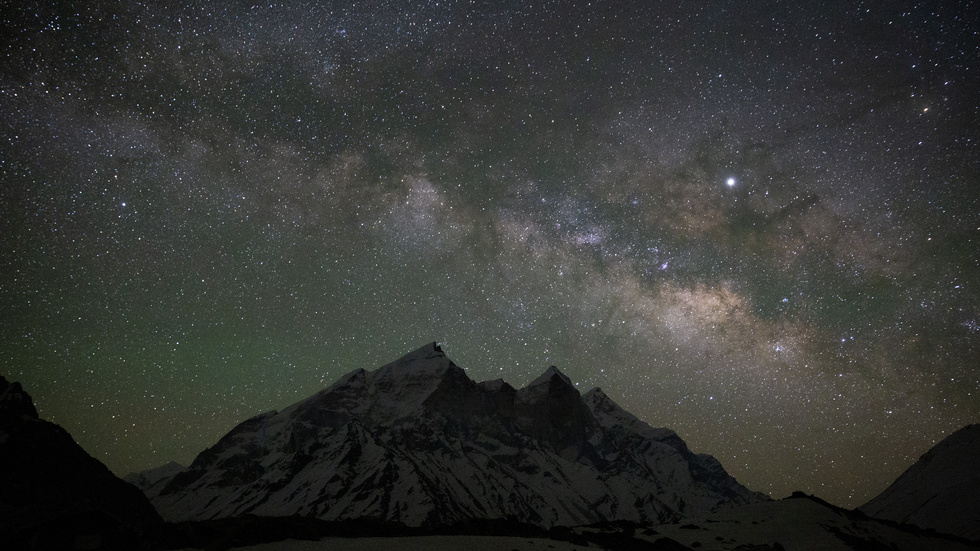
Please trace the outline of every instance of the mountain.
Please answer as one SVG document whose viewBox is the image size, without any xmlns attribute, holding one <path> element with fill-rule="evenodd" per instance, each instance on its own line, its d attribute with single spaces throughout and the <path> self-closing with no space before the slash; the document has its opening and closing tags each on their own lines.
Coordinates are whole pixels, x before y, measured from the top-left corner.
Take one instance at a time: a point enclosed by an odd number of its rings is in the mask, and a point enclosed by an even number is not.
<svg viewBox="0 0 980 551">
<path fill-rule="evenodd" d="M 519 391 L 502 380 L 475 383 L 434 342 L 374 371 L 355 370 L 322 391 L 279 412 L 264 413 L 239 424 L 212 447 L 201 453 L 189 467 L 144 489 L 162 516 L 171 521 L 214 519 L 249 514 L 264 516 L 304 515 L 326 520 L 373 519 L 415 526 L 437 526 L 470 519 L 512 519 L 545 527 L 617 520 L 658 523 L 706 513 L 731 505 L 763 501 L 769 498 L 740 486 L 711 455 L 694 454 L 672 430 L 653 428 L 625 411 L 597 388 L 582 396 L 564 374 L 552 367 Z"/>
<path fill-rule="evenodd" d="M 956 431 L 931 449 L 880 494 L 858 509 L 875 518 L 910 524 L 973 540 L 980 540 L 980 432 L 980 424 L 973 424 Z"/>
<path fill-rule="evenodd" d="M 186 468 L 173 460 L 161 466 L 137 473 L 131 473 L 122 478 L 123 480 L 137 487 L 143 491 L 148 493 L 158 490 L 157 485 L 161 488 L 165 485 L 177 474 Z"/>
<path fill-rule="evenodd" d="M 134 486 L 117 478 L 102 463 L 88 455 L 62 427 L 40 419 L 31 398 L 17 382 L 10 383 L 0 375 L 0 548 L 35 548 L 133 549 L 148 535 L 161 529 L 163 523 L 144 494 Z"/>
</svg>

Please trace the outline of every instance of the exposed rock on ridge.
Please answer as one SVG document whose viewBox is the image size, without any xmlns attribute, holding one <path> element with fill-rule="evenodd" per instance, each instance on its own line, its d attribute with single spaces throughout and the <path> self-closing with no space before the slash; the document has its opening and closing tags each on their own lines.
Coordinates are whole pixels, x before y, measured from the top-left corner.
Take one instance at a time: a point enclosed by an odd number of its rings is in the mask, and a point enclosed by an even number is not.
<svg viewBox="0 0 980 551">
<path fill-rule="evenodd" d="M 666 521 L 735 504 L 768 499 L 741 486 L 710 456 L 693 454 L 673 431 L 653 428 L 623 410 L 597 389 L 582 397 L 568 378 L 553 366 L 520 391 L 500 380 L 476 384 L 432 342 L 375 371 L 355 370 L 322 391 L 279 412 L 269 412 L 245 421 L 203 453 L 185 470 L 147 490 L 162 516 L 173 521 L 228 517 L 247 513 L 272 516 L 299 514 L 330 520 L 368 518 L 398 522 L 412 526 L 448 524 L 459 520 L 508 518 L 545 526 L 585 524 L 605 520 Z"/>
</svg>

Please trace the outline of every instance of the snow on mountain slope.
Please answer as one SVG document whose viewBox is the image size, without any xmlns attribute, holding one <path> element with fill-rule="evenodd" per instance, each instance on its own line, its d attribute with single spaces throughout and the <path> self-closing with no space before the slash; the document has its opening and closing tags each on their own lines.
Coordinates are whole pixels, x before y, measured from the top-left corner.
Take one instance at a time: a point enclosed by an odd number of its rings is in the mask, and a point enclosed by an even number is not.
<svg viewBox="0 0 980 551">
<path fill-rule="evenodd" d="M 926 453 L 891 485 L 875 498 L 858 508 L 872 517 L 912 524 L 973 540 L 980 540 L 980 451 L 980 424 L 973 424 L 963 428 L 950 435 Z"/>
<path fill-rule="evenodd" d="M 657 534 L 644 538 L 652 541 L 666 536 L 688 547 L 702 551 L 750 549 L 783 549 L 787 551 L 851 551 L 855 549 L 906 551 L 948 551 L 976 549 L 964 542 L 955 541 L 936 535 L 907 530 L 868 517 L 861 513 L 833 507 L 819 499 L 795 493 L 791 498 L 748 505 L 682 523 L 653 527 Z"/>
<path fill-rule="evenodd" d="M 355 370 L 322 391 L 279 412 L 268 412 L 243 422 L 165 484 L 144 488 L 162 516 L 171 521 L 219 518 L 246 514 L 277 516 L 299 514 L 330 520 L 372 518 L 419 526 L 439 525 L 472 518 L 507 518 L 544 526 L 585 524 L 602 520 L 668 521 L 692 514 L 704 514 L 728 505 L 762 501 L 768 498 L 743 488 L 710 456 L 693 454 L 673 431 L 652 428 L 621 409 L 597 389 L 582 397 L 567 377 L 553 367 L 519 391 L 502 381 L 475 383 L 432 342 L 375 371 Z"/>
</svg>

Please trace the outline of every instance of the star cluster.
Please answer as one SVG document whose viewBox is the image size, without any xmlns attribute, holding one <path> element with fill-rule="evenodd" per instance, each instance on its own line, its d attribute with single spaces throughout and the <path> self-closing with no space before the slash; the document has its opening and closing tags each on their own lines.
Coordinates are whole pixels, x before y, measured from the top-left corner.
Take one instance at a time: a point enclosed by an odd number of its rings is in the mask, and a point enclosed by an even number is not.
<svg viewBox="0 0 980 551">
<path fill-rule="evenodd" d="M 584 390 L 597 386 L 647 423 L 674 428 L 695 451 L 711 453 L 744 485 L 780 497 L 799 489 L 851 507 L 873 497 L 946 433 L 980 419 L 980 100 L 978 10 L 973 2 L 722 2 L 680 3 L 395 1 L 301 4 L 88 2 L 16 3 L 2 22 L 0 197 L 4 270 L 0 286 L 0 371 L 32 392 L 42 416 L 66 427 L 86 449 L 120 475 L 176 460 L 185 464 L 239 421 L 308 396 L 354 368 L 374 368 L 434 339 L 477 381 L 500 377 L 520 387 L 554 363 Z"/>
</svg>

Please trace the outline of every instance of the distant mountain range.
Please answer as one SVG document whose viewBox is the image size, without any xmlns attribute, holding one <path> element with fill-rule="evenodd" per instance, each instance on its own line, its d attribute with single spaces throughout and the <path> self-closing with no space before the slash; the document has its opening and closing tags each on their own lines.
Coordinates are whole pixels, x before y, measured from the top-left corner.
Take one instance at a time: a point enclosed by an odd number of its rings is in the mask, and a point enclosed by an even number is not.
<svg viewBox="0 0 980 551">
<path fill-rule="evenodd" d="M 614 519 L 657 524 L 769 499 L 738 484 L 712 456 L 693 453 L 673 431 L 649 426 L 618 406 L 597 387 L 582 396 L 567 377 L 553 366 L 520 391 L 501 380 L 475 383 L 432 342 L 375 371 L 354 370 L 326 389 L 279 412 L 261 414 L 240 424 L 182 471 L 166 470 L 129 479 L 142 485 L 160 514 L 169 521 L 224 518 L 248 514 L 267 516 L 301 515 L 325 520 L 372 519 L 414 526 L 444 525 L 473 518 L 514 520 L 544 527 L 581 525 Z"/>
</svg>

